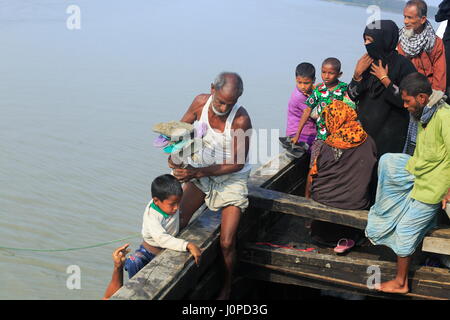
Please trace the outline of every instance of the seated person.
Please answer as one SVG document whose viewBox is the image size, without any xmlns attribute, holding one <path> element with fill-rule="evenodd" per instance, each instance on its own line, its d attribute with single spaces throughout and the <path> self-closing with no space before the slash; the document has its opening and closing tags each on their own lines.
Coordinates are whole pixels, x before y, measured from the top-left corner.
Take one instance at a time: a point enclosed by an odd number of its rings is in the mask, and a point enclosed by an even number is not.
<svg viewBox="0 0 450 320">
<path fill-rule="evenodd" d="M 131 278 L 165 248 L 180 251 L 190 251 L 194 258 L 196 263 L 199 264 L 201 255 L 201 251 L 195 244 L 179 238 L 174 237 L 179 233 L 179 206 L 183 191 L 180 182 L 172 175 L 166 174 L 158 177 L 153 181 L 151 187 L 152 199 L 146 208 L 143 218 L 142 235 L 144 240 L 138 250 L 132 255 L 127 258 L 125 262 L 125 269 Z"/>
<path fill-rule="evenodd" d="M 376 156 L 376 147 L 372 138 L 366 133 L 357 119 L 357 112 L 342 101 L 335 101 L 324 109 L 322 114 L 328 134 L 318 153 L 317 159 L 311 170 L 312 183 L 311 194 L 313 199 L 320 203 L 337 208 L 354 210 L 363 209 L 368 209 L 370 203 L 369 184 L 377 161 Z M 314 221 L 311 227 L 313 239 L 317 237 L 328 243 L 335 243 L 341 238 L 346 239 L 342 243 L 347 243 L 351 248 L 354 244 L 356 239 L 363 237 L 363 233 L 356 229 L 324 222 Z"/>
<path fill-rule="evenodd" d="M 376 147 L 372 138 L 366 133 L 357 119 L 357 112 L 341 101 L 336 101 L 323 110 L 323 113 L 326 127 L 329 134 L 320 149 L 316 164 L 312 169 L 312 184 L 311 195 L 314 200 L 323 204 L 338 208 L 354 210 L 367 209 L 370 204 L 369 185 L 376 162 Z"/>
<path fill-rule="evenodd" d="M 432 95 L 432 88 L 426 76 L 416 72 L 408 75 L 402 80 L 400 88 L 405 107 L 419 123 L 417 135 L 417 143 L 413 156 L 399 153 L 387 153 L 381 157 L 378 172 L 379 176 L 376 201 L 369 211 L 366 235 L 373 244 L 389 246 L 397 256 L 397 274 L 395 279 L 379 284 L 377 289 L 384 292 L 397 293 L 407 293 L 409 289 L 407 276 L 412 255 L 428 231 L 436 224 L 435 217 L 440 208 L 444 208 L 450 197 L 450 106 L 442 99 L 430 106 Z"/>
</svg>

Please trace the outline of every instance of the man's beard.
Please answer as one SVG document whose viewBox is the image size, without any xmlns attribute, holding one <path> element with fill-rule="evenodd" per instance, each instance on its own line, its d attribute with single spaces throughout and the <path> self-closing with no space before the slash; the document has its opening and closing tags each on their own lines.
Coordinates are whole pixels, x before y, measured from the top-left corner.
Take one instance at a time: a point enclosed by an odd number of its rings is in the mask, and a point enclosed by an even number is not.
<svg viewBox="0 0 450 320">
<path fill-rule="evenodd" d="M 409 29 L 406 29 L 405 27 L 404 34 L 407 38 L 412 38 L 410 37 L 414 36 L 415 33 L 413 28 Z"/>
<path fill-rule="evenodd" d="M 424 107 L 422 107 L 419 105 L 418 104 L 413 112 L 411 112 L 412 117 L 417 121 L 420 121 L 421 117 L 422 116 Z"/>
</svg>

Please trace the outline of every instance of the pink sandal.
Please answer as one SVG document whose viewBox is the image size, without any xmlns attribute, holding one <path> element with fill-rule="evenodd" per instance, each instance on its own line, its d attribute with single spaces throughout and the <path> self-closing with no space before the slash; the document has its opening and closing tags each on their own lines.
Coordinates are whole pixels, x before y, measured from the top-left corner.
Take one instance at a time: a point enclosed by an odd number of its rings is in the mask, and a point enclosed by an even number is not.
<svg viewBox="0 0 450 320">
<path fill-rule="evenodd" d="M 344 239 L 346 238 L 339 240 L 336 247 L 334 248 L 334 252 L 339 253 L 344 253 L 354 247 L 355 243 L 352 239 Z"/>
</svg>

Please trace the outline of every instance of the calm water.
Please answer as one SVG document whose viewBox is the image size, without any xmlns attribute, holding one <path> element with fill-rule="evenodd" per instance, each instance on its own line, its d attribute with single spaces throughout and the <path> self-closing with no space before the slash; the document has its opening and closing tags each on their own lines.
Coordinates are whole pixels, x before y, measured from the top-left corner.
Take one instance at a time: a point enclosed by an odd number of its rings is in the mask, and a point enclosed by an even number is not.
<svg viewBox="0 0 450 320">
<path fill-rule="evenodd" d="M 0 187 L 0 246 L 36 248 L 66 248 L 84 246 L 124 237 L 140 231 L 143 208 L 149 199 L 150 183 L 155 176 L 167 172 L 166 157 L 151 145 L 155 135 L 151 130 L 153 123 L 181 118 L 196 94 L 209 91 L 210 83 L 218 72 L 225 70 L 238 71 L 243 78 L 245 90 L 241 102 L 249 111 L 255 128 L 280 128 L 284 133 L 287 101 L 294 86 L 293 72 L 298 62 L 309 61 L 319 67 L 324 57 L 335 56 L 342 60 L 345 81 L 349 81 L 355 64 L 363 52 L 362 33 L 368 17 L 365 9 L 314 0 L 223 0 L 219 1 L 149 0 L 112 1 L 102 0 L 0 0 Z M 118 244 L 72 252 L 41 253 L 0 250 L 0 299 L 101 299 L 112 272 L 111 252 Z M 70 264 L 81 267 L 81 290 L 70 290 L 66 288 L 67 268 Z M 81 10 L 81 30 L 67 30 L 67 6 L 75 3 Z M 383 14 L 383 18 L 392 19 L 401 25 L 401 15 Z M 140 238 L 130 241 L 132 249 L 137 247 Z"/>
</svg>

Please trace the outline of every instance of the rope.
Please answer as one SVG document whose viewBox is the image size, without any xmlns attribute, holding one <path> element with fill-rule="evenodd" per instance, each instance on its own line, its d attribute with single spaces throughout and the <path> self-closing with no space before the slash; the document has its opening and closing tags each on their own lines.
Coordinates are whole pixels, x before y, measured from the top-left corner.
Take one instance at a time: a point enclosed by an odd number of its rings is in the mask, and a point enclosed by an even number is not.
<svg viewBox="0 0 450 320">
<path fill-rule="evenodd" d="M 8 250 L 21 251 L 42 252 L 51 252 L 72 251 L 85 249 L 99 247 L 114 243 L 119 242 L 130 239 L 135 238 L 141 235 L 140 233 L 136 233 L 127 237 L 106 242 L 99 243 L 87 246 L 70 248 L 56 249 L 42 249 L 22 248 L 10 247 L 0 246 L 0 250 Z"/>
</svg>

